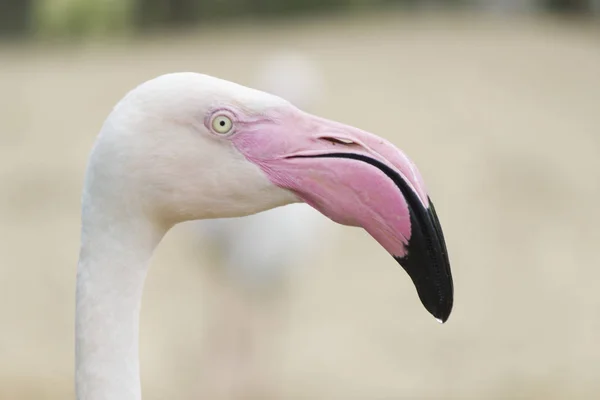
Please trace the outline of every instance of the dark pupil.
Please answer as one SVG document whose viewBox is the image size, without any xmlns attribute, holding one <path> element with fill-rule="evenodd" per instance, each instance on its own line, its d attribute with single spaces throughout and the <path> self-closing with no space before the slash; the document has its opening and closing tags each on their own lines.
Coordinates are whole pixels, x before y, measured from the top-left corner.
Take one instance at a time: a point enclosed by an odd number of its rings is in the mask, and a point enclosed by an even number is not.
<svg viewBox="0 0 600 400">
<path fill-rule="evenodd" d="M 224 126 L 225 125 L 225 121 L 222 120 L 219 122 L 220 126 Z"/>
</svg>

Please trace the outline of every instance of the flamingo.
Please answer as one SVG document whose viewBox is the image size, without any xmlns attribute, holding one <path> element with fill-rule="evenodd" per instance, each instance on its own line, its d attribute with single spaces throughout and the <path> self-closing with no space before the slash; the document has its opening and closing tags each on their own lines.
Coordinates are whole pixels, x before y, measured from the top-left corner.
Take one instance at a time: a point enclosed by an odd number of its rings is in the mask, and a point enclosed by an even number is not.
<svg viewBox="0 0 600 400">
<path fill-rule="evenodd" d="M 305 202 L 335 222 L 345 225 L 362 227 L 406 270 L 425 309 L 442 323 L 448 319 L 453 305 L 453 286 L 449 260 L 440 223 L 421 176 L 413 162 L 400 150 L 384 139 L 354 127 L 306 113 L 279 97 L 211 76 L 190 72 L 165 74 L 143 83 L 124 96 L 105 120 L 89 157 L 83 188 L 81 242 L 76 281 L 75 356 L 75 384 L 77 400 L 141 400 L 138 333 L 142 294 L 151 256 L 166 232 L 176 224 L 191 220 L 244 216 L 293 203 Z"/>
<path fill-rule="evenodd" d="M 307 204 L 294 204 L 265 211 L 247 217 L 192 221 L 190 228 L 200 244 L 217 250 L 217 267 L 207 277 L 203 293 L 215 301 L 209 301 L 207 327 L 204 337 L 204 364 L 207 368 L 199 382 L 204 397 L 213 398 L 232 392 L 236 398 L 279 398 L 273 383 L 280 381 L 269 368 L 269 355 L 273 355 L 285 314 L 280 305 L 284 303 L 290 268 L 308 261 L 313 249 L 319 251 L 321 243 L 326 242 L 326 219 Z M 315 108 L 324 84 L 320 72 L 312 60 L 302 53 L 287 50 L 277 52 L 266 58 L 255 80 L 258 88 L 284 98 L 302 109 Z"/>
</svg>

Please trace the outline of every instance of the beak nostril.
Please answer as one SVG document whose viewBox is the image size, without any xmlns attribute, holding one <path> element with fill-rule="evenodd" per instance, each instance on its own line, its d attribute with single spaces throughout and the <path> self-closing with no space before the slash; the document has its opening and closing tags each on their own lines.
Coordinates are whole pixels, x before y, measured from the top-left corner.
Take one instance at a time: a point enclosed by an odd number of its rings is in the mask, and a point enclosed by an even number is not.
<svg viewBox="0 0 600 400">
<path fill-rule="evenodd" d="M 353 141 L 349 139 L 334 137 L 321 137 L 322 140 L 329 142 L 335 145 L 337 144 L 346 145 L 353 145 L 357 144 Z"/>
</svg>

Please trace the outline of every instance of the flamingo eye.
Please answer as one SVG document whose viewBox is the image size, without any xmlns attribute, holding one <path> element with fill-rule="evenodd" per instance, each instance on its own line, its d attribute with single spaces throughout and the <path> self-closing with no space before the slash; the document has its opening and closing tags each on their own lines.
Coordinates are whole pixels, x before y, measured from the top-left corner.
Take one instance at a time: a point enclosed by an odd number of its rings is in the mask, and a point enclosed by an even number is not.
<svg viewBox="0 0 600 400">
<path fill-rule="evenodd" d="M 215 132 L 222 135 L 227 134 L 231 131 L 233 127 L 233 123 L 231 119 L 228 117 L 224 115 L 219 115 L 215 117 L 214 116 L 212 123 L 212 127 Z"/>
</svg>

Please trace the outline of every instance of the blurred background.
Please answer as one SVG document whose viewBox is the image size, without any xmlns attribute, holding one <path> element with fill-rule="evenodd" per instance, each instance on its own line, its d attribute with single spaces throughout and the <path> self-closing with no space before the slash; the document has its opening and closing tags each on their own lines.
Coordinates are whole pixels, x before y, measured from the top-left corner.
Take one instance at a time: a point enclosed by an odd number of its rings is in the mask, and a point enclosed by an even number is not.
<svg viewBox="0 0 600 400">
<path fill-rule="evenodd" d="M 600 258 L 598 250 L 600 213 L 600 0 L 475 0 L 469 1 L 353 0 L 0 0 L 0 399 L 73 399 L 74 286 L 79 242 L 80 195 L 86 161 L 97 131 L 115 103 L 130 89 L 145 80 L 172 71 L 197 71 L 293 97 L 299 94 L 267 80 L 281 73 L 294 82 L 310 68 L 310 85 L 319 93 L 301 105 L 315 113 L 383 135 L 409 154 L 424 175 L 444 228 L 455 280 L 455 308 L 447 324 L 439 326 L 423 308 L 407 275 L 365 232 L 325 222 L 326 229 L 316 229 L 321 246 L 299 242 L 302 261 L 286 259 L 285 284 L 281 284 L 252 310 L 266 320 L 259 364 L 270 364 L 277 374 L 265 379 L 272 393 L 222 398 L 298 399 L 596 399 L 600 390 Z M 221 260 L 210 250 L 214 247 L 185 224 L 170 232 L 157 251 L 147 283 L 142 314 L 141 345 L 142 380 L 145 399 L 220 399 L 205 392 L 205 373 L 220 357 L 208 332 L 236 321 L 235 310 L 219 311 L 221 296 L 244 292 L 241 275 L 215 274 Z M 231 320 L 214 322 L 215 313 Z M 270 67 L 270 59 L 288 60 Z M 263 223 L 267 230 L 278 224 Z"/>
</svg>

